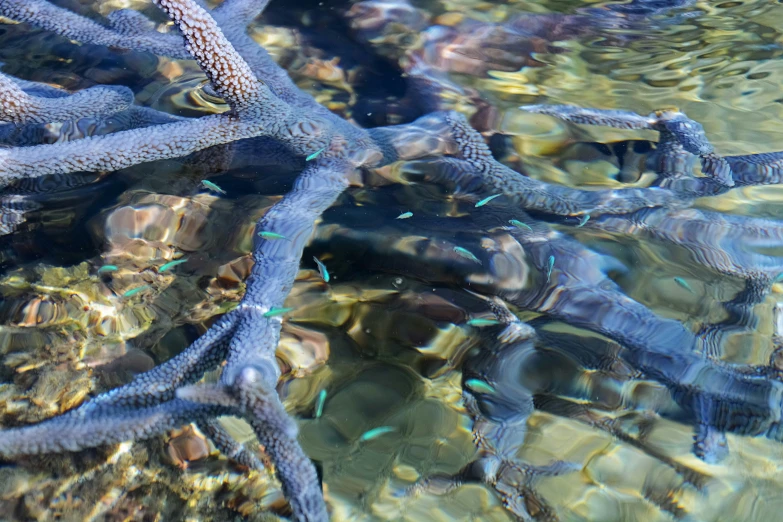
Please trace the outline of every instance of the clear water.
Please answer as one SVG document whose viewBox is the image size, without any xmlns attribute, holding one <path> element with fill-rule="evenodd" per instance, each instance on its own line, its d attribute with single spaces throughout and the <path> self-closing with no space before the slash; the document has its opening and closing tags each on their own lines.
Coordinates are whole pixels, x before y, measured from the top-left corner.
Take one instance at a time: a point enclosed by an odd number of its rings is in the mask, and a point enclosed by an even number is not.
<svg viewBox="0 0 783 522">
<path fill-rule="evenodd" d="M 462 401 L 462 364 L 489 340 L 479 330 L 463 326 L 466 318 L 487 308 L 455 281 L 454 258 L 437 245 L 448 242 L 496 251 L 509 260 L 504 285 L 525 285 L 519 251 L 501 234 L 486 232 L 470 218 L 473 203 L 433 184 L 403 182 L 422 165 L 413 163 L 365 173 L 324 217 L 304 257 L 298 281 L 285 306 L 296 308 L 287 321 L 278 354 L 287 377 L 280 390 L 288 409 L 300 419 L 301 443 L 323 471 L 324 487 L 334 520 L 513 520 L 491 484 L 474 483 L 404 494 L 418 479 L 455 473 L 477 457 L 472 424 Z M 200 186 L 205 161 L 171 160 L 90 177 L 73 189 L 37 197 L 41 204 L 13 234 L 0 238 L 0 422 L 4 425 L 31 423 L 75 407 L 92 394 L 119 384 L 179 352 L 241 298 L 255 220 L 289 190 L 297 172 L 254 164 L 249 153 L 242 166 L 207 175 L 228 193 L 221 198 Z M 517 110 L 519 104 L 544 103 L 627 109 L 642 113 L 674 105 L 702 124 L 721 155 L 783 150 L 783 5 L 767 1 L 701 2 L 650 15 L 643 25 L 589 28 L 530 55 L 537 63 L 509 71 L 500 66 L 485 73 L 454 72 L 450 80 L 475 92 L 498 111 L 488 125 L 495 151 L 510 166 L 548 182 L 591 188 L 645 185 L 643 161 L 655 134 L 572 126 Z M 562 460 L 575 464 L 575 471 L 536 480 L 531 486 L 562 520 L 777 520 L 783 491 L 783 444 L 765 439 L 729 435 L 730 456 L 719 465 L 705 464 L 692 454 L 693 428 L 679 419 L 667 388 L 617 364 L 608 370 L 588 370 L 574 357 L 542 340 L 519 376 L 519 387 L 586 405 L 589 415 L 565 415 L 539 408 L 531 414 L 517 456 L 532 466 Z M 216 454 L 203 456 L 203 441 L 187 431 L 140 443 L 64 455 L 29 458 L 0 468 L 0 512 L 10 520 L 260 520 L 268 509 L 285 512 L 280 492 L 267 474 L 247 474 Z M 290 72 L 298 84 L 335 112 L 367 126 L 406 122 L 418 116 L 395 61 L 348 30 L 347 4 L 273 4 L 253 33 Z M 194 63 L 79 44 L 24 25 L 0 24 L 0 60 L 6 73 L 75 90 L 100 83 L 132 86 L 137 103 L 190 117 L 226 109 L 203 90 L 203 75 Z M 567 228 L 583 244 L 622 263 L 624 269 L 611 275 L 629 297 L 694 329 L 726 319 L 723 305 L 740 291 L 743 282 L 696 265 L 682 247 L 620 232 Z M 576 13 L 603 5 L 576 1 L 527 2 L 413 1 L 414 5 L 437 16 L 436 23 L 457 25 L 464 18 L 501 23 L 523 13 Z M 780 283 L 754 310 L 755 324 L 726 333 L 719 357 L 730 362 L 767 365 L 783 326 L 777 310 L 783 287 Z M 781 185 L 739 189 L 697 202 L 699 208 L 746 216 L 783 219 Z M 565 323 L 549 322 L 542 330 L 611 348 L 611 342 Z M 67 7 L 108 12 L 121 2 L 81 0 Z M 162 276 L 152 268 L 182 252 L 189 262 Z M 157 289 L 128 302 L 114 296 L 146 283 Z M 312 255 L 326 262 L 333 277 L 328 286 L 320 280 Z M 642 447 L 619 440 L 607 425 L 642 441 Z M 235 421 L 228 426 L 239 438 L 247 438 L 248 429 Z M 361 436 L 378 426 L 392 429 L 367 441 Z M 96 267 L 116 264 L 118 272 L 96 277 Z M 783 245 L 764 246 L 768 255 L 783 257 Z M 327 391 L 321 417 L 314 416 L 321 390 Z M 453 105 L 472 114 L 471 101 L 462 99 Z M 408 210 L 417 220 L 394 220 Z M 523 321 L 537 315 L 519 311 Z"/>
</svg>

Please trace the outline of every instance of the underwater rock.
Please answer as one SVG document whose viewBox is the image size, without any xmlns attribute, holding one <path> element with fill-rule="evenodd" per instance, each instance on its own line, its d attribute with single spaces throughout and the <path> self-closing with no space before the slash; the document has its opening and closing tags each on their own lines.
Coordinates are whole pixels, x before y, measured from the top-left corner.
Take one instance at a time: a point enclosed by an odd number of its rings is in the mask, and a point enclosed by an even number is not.
<svg viewBox="0 0 783 522">
<path fill-rule="evenodd" d="M 183 470 L 187 469 L 192 462 L 202 460 L 206 458 L 210 455 L 210 448 L 209 443 L 203 435 L 197 432 L 191 424 L 182 429 L 173 431 L 169 433 L 170 438 L 166 444 L 166 452 L 173 465 Z"/>
</svg>

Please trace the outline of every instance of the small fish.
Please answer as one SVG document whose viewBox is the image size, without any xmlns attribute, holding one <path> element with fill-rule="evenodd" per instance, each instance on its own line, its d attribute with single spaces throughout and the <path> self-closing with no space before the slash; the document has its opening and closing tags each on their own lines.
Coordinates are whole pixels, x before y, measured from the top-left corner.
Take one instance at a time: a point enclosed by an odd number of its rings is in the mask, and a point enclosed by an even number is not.
<svg viewBox="0 0 783 522">
<path fill-rule="evenodd" d="M 510 220 L 509 219 L 509 223 L 514 226 L 521 229 L 524 229 L 532 231 L 532 228 L 528 225 L 518 220 L 514 219 Z"/>
<path fill-rule="evenodd" d="M 585 215 L 581 217 L 578 226 L 577 224 L 577 228 L 583 227 L 589 220 L 590 219 L 590 215 L 589 214 L 585 214 Z"/>
<path fill-rule="evenodd" d="M 547 282 L 550 282 L 551 278 L 551 276 L 555 261 L 555 257 L 553 256 L 549 256 L 548 261 L 547 278 Z"/>
<path fill-rule="evenodd" d="M 324 406 L 327 395 L 327 391 L 323 388 L 319 393 L 316 402 L 315 408 L 315 412 L 314 416 L 316 419 L 322 416 Z"/>
<path fill-rule="evenodd" d="M 695 294 L 694 290 L 691 287 L 683 278 L 679 277 L 674 277 L 674 281 L 680 286 L 690 292 Z"/>
<path fill-rule="evenodd" d="M 468 250 L 464 248 L 457 246 L 453 248 L 453 251 L 462 257 L 468 259 L 477 263 L 481 265 L 481 261 L 472 253 Z"/>
<path fill-rule="evenodd" d="M 469 320 L 466 324 L 477 327 L 496 325 L 500 324 L 500 321 L 493 319 L 475 318 Z"/>
<path fill-rule="evenodd" d="M 97 270 L 98 273 L 111 272 L 117 271 L 118 267 L 114 265 L 104 265 Z"/>
<path fill-rule="evenodd" d="M 323 152 L 326 150 L 326 147 L 320 149 L 306 157 L 306 161 L 310 161 L 315 159 L 316 158 Z"/>
<path fill-rule="evenodd" d="M 277 240 L 281 239 L 285 240 L 289 239 L 284 236 L 284 235 L 273 232 L 266 231 L 258 232 L 258 236 L 268 240 Z"/>
<path fill-rule="evenodd" d="M 314 256 L 313 259 L 318 267 L 320 275 L 323 280 L 328 283 L 330 279 L 330 275 L 324 263 L 320 261 L 317 257 Z"/>
<path fill-rule="evenodd" d="M 394 218 L 397 219 L 407 219 L 412 217 L 414 213 L 410 212 L 405 212 Z"/>
<path fill-rule="evenodd" d="M 481 207 L 485 205 L 494 199 L 501 196 L 503 194 L 497 194 L 485 198 L 476 203 L 475 206 L 476 208 Z"/>
<path fill-rule="evenodd" d="M 131 289 L 122 294 L 123 299 L 124 298 L 128 298 L 139 293 L 148 289 L 152 287 L 149 285 L 142 285 L 142 286 Z"/>
<path fill-rule="evenodd" d="M 158 272 L 161 273 L 166 271 L 176 266 L 184 263 L 187 262 L 187 258 L 182 258 L 180 259 L 171 261 L 159 267 Z"/>
<path fill-rule="evenodd" d="M 203 180 L 202 179 L 201 184 L 208 189 L 221 194 L 225 195 L 227 193 L 222 189 L 216 184 L 208 180 Z"/>
<path fill-rule="evenodd" d="M 385 434 L 390 433 L 396 431 L 396 428 L 391 426 L 383 426 L 376 428 L 372 429 L 366 432 L 359 437 L 359 442 L 365 442 L 373 439 Z"/>
<path fill-rule="evenodd" d="M 489 394 L 493 394 L 497 392 L 494 387 L 487 383 L 478 379 L 470 379 L 464 382 L 466 386 L 473 391 L 480 393 Z"/>
<path fill-rule="evenodd" d="M 268 318 L 273 317 L 285 314 L 295 309 L 293 308 L 280 308 L 274 307 L 262 315 L 266 318 Z"/>
</svg>

